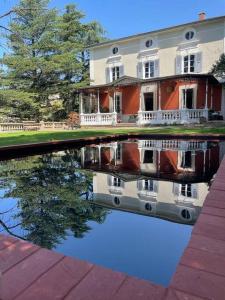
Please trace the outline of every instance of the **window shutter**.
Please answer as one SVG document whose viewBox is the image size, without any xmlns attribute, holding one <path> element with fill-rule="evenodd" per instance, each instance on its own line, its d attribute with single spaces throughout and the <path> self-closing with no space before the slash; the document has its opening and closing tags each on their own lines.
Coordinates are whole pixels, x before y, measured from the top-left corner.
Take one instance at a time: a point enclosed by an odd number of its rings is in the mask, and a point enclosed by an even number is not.
<svg viewBox="0 0 225 300">
<path fill-rule="evenodd" d="M 174 195 L 179 196 L 179 184 L 175 183 L 173 185 L 173 191 Z"/>
<path fill-rule="evenodd" d="M 137 180 L 137 187 L 138 191 L 142 190 L 142 180 Z"/>
<path fill-rule="evenodd" d="M 176 58 L 176 64 L 175 62 L 176 66 L 176 74 L 181 74 L 182 72 L 182 56 L 180 55 L 179 54 Z"/>
<path fill-rule="evenodd" d="M 137 78 L 143 78 L 143 71 L 142 64 L 140 61 L 137 65 Z"/>
<path fill-rule="evenodd" d="M 198 54 L 197 52 L 195 56 L 196 60 L 196 65 L 195 63 L 196 71 L 194 72 L 198 73 L 201 73 L 202 71 L 202 52 L 198 52 Z"/>
<path fill-rule="evenodd" d="M 122 179 L 121 181 L 121 188 L 124 188 L 125 184 L 125 183 Z"/>
<path fill-rule="evenodd" d="M 124 67 L 122 64 L 119 68 L 119 77 L 125 76 L 124 75 Z"/>
<path fill-rule="evenodd" d="M 192 187 L 192 197 L 196 199 L 198 198 L 197 188 L 197 184 L 193 184 Z"/>
<path fill-rule="evenodd" d="M 106 83 L 109 83 L 110 81 L 110 69 L 108 66 L 105 71 L 106 75 L 105 73 L 106 77 Z"/>
<path fill-rule="evenodd" d="M 112 177 L 113 176 L 109 175 L 108 174 L 107 179 L 108 186 L 112 186 Z"/>
<path fill-rule="evenodd" d="M 153 191 L 156 193 L 158 193 L 158 181 L 154 181 L 153 186 Z"/>
<path fill-rule="evenodd" d="M 157 59 L 156 61 L 155 59 L 154 66 L 154 74 L 155 72 L 154 77 L 159 77 L 159 59 Z"/>
</svg>

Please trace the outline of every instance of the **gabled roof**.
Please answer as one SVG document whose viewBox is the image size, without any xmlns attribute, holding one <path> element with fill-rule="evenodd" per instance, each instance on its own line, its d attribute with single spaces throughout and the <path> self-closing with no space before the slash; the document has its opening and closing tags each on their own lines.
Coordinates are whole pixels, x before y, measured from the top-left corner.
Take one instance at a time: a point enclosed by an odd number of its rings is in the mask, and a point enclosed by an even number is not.
<svg viewBox="0 0 225 300">
<path fill-rule="evenodd" d="M 104 47 L 102 46 L 112 45 L 119 42 L 129 40 L 137 39 L 137 38 L 151 35 L 164 32 L 167 31 L 172 31 L 180 28 L 181 29 L 187 27 L 203 24 L 211 23 L 222 20 L 225 20 L 225 15 L 216 17 L 210 18 L 208 18 L 204 20 L 199 20 L 192 22 L 185 23 L 178 25 L 173 26 L 160 29 L 142 33 L 137 34 L 128 36 L 121 38 L 116 39 L 107 41 L 104 42 L 91 45 L 88 47 L 89 49 L 93 48 Z"/>
<path fill-rule="evenodd" d="M 125 76 L 123 76 L 118 79 L 114 81 L 109 85 L 114 86 L 122 86 L 131 85 L 139 83 L 143 82 L 141 81 L 143 80 L 135 77 L 134 77 L 123 75 Z"/>
</svg>

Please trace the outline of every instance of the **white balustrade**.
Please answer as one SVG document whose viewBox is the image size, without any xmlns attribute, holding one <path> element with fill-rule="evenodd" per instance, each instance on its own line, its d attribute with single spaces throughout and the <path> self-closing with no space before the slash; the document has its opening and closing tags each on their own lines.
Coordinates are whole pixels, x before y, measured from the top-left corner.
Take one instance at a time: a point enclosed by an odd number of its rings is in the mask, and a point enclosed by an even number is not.
<svg viewBox="0 0 225 300">
<path fill-rule="evenodd" d="M 117 122 L 117 113 L 99 113 L 93 114 L 93 113 L 91 114 L 80 114 L 81 124 L 82 125 L 115 125 Z"/>
<path fill-rule="evenodd" d="M 180 110 L 164 110 L 145 112 L 147 111 L 139 111 L 138 114 L 138 124 L 141 125 L 146 125 L 165 124 L 181 124 L 196 123 L 200 123 L 201 118 L 205 118 L 205 120 L 208 120 L 208 110 L 206 109 L 182 109 Z"/>
<path fill-rule="evenodd" d="M 64 122 L 42 122 L 38 123 L 32 122 L 23 122 L 21 123 L 0 123 L 0 132 L 12 132 L 17 131 L 36 130 L 40 130 L 59 129 L 66 129 L 67 127 L 66 123 Z"/>
<path fill-rule="evenodd" d="M 138 144 L 139 149 L 150 150 L 170 150 L 179 151 L 179 150 L 183 151 L 202 150 L 207 150 L 207 142 L 205 141 L 192 141 L 172 140 L 140 140 L 139 139 Z"/>
<path fill-rule="evenodd" d="M 0 123 L 0 131 L 23 131 L 24 129 L 24 124 L 22 123 Z"/>
</svg>

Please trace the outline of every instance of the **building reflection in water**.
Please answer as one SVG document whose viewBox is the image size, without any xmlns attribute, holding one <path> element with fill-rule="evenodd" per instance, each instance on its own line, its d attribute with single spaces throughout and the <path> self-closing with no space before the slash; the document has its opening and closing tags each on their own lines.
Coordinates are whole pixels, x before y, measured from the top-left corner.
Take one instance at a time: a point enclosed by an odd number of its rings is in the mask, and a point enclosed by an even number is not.
<svg viewBox="0 0 225 300">
<path fill-rule="evenodd" d="M 103 206 L 146 215 L 158 217 L 179 223 L 194 224 L 199 214 L 205 198 L 209 190 L 210 182 L 217 170 L 224 153 L 224 147 L 220 144 L 215 142 L 199 141 L 163 140 L 140 140 L 138 141 L 130 141 L 88 146 L 81 149 L 81 163 L 83 168 L 94 170 L 95 174 L 93 181 L 93 195 L 95 203 Z"/>
</svg>

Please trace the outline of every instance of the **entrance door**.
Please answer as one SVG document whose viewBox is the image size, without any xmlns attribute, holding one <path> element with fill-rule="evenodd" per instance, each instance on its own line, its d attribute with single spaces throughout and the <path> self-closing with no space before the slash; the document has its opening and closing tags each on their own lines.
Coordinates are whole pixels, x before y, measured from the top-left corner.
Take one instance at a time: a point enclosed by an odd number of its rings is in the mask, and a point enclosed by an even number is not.
<svg viewBox="0 0 225 300">
<path fill-rule="evenodd" d="M 148 92 L 150 93 L 144 93 L 144 99 L 145 107 L 145 111 L 153 111 L 154 109 L 154 93 L 152 92 Z"/>
<path fill-rule="evenodd" d="M 185 93 L 185 89 L 183 89 L 183 108 L 192 109 L 194 108 L 194 90 L 190 88 L 189 88 L 187 89 L 186 90 L 186 96 Z"/>
<path fill-rule="evenodd" d="M 122 112 L 122 94 L 116 94 L 115 97 L 115 111 L 119 114 L 123 113 Z"/>
</svg>

